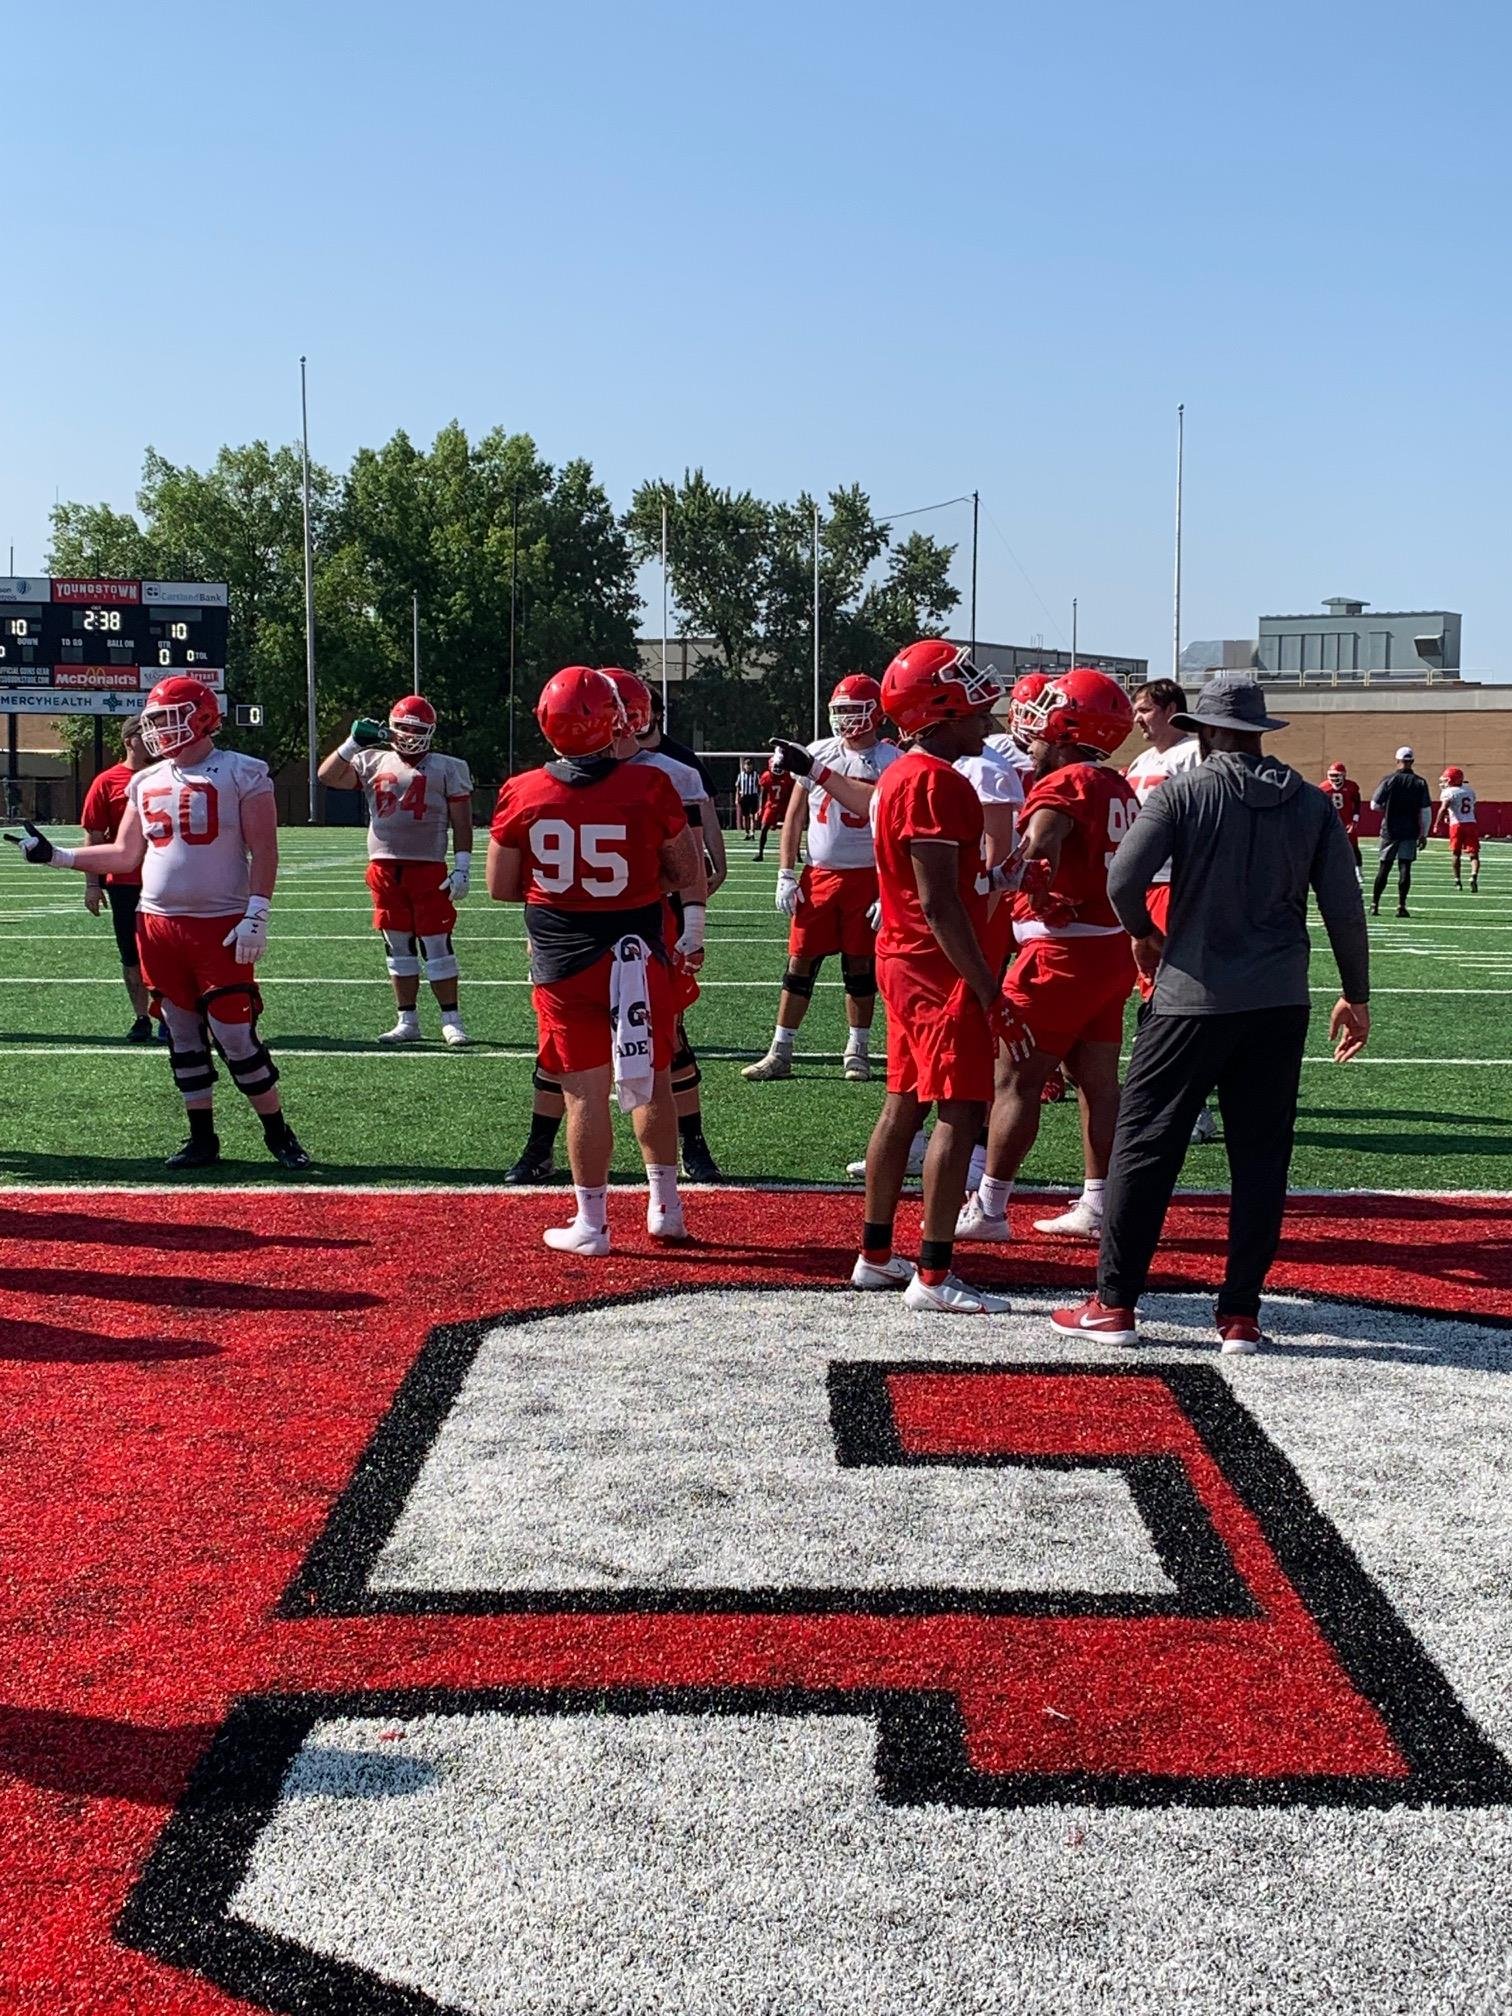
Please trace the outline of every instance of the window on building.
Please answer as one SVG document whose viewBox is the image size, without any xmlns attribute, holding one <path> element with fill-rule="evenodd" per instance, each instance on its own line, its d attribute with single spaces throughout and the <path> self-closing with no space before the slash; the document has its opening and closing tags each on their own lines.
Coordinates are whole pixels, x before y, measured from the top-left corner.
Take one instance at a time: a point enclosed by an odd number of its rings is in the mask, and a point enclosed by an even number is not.
<svg viewBox="0 0 1512 2016">
<path fill-rule="evenodd" d="M 1391 632 L 1385 631 L 1369 633 L 1369 654 L 1367 662 L 1367 670 L 1391 670 Z"/>
</svg>

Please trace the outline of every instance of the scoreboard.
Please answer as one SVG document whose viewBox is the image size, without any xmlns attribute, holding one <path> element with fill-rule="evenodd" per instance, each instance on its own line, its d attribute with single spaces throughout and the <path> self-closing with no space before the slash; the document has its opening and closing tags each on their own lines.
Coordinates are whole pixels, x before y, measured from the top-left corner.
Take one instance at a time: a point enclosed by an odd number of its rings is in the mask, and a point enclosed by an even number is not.
<svg viewBox="0 0 1512 2016">
<path fill-rule="evenodd" d="M 227 584 L 68 577 L 0 577 L 0 713 L 133 712 L 152 685 L 176 673 L 188 673 L 220 694 L 224 689 L 229 613 Z"/>
</svg>

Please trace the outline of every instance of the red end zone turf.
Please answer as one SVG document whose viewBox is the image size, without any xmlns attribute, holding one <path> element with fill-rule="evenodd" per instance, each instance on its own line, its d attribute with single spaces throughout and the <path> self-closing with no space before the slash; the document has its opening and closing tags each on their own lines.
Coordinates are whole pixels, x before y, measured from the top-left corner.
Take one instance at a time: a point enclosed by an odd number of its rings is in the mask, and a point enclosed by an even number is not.
<svg viewBox="0 0 1512 2016">
<path fill-rule="evenodd" d="M 564 1215 L 562 1196 L 264 1192 L 8 1197 L 0 1294 L 0 1671 L 0 1998 L 55 2016 L 150 2010 L 168 2016 L 257 2007 L 122 1943 L 115 1925 L 196 1764 L 214 1741 L 234 1700 L 251 1695 L 596 1685 L 697 1685 L 710 1680 L 720 1617 L 685 1619 L 676 1656 L 646 1654 L 644 1616 L 327 1614 L 280 1605 L 434 1328 L 587 1300 L 716 1287 L 836 1285 L 850 1268 L 860 1199 L 832 1194 L 697 1194 L 688 1209 L 700 1243 L 671 1255 L 628 1237 L 609 1262 L 571 1261 L 539 1246 L 540 1228 Z M 1512 1324 L 1512 1205 L 1500 1198 L 1349 1198 L 1295 1202 L 1274 1289 Z M 892 1371 L 896 1450 L 841 1461 L 959 1460 L 1045 1435 L 1061 1457 L 1073 1426 L 1059 1421 L 1053 1380 L 994 1420 L 978 1379 L 968 1406 L 943 1361 L 937 1377 Z M 1284 1613 L 1290 1599 L 1244 1506 L 1201 1482 L 1203 1451 L 1131 1354 L 1141 1451 L 1178 1454 L 1195 1474 L 1214 1526 L 1262 1611 Z M 1320 1718 L 1335 1718 L 1343 1768 L 1387 1779 L 1406 1770 L 1391 1736 L 1339 1677 L 1306 1612 L 1297 1613 Z M 720 1681 L 823 1684 L 814 1618 L 751 1619 Z M 1213 1199 L 1173 1211 L 1155 1287 L 1210 1286 L 1221 1246 L 1223 1202 Z M 968 1255 L 971 1275 L 1043 1292 L 1082 1289 L 1092 1280 L 1088 1248 L 1042 1240 L 1004 1260 Z M 856 1615 L 846 1625 L 849 1661 L 875 1659 L 879 1678 L 919 1618 Z M 1000 1704 L 959 1688 L 975 1770 L 999 1769 Z M 1020 1769 L 1056 1769 L 1069 1737 L 1050 1726 Z M 616 1226 L 638 1222 L 638 1197 L 612 1194 Z M 866 1393 L 856 1398 L 859 1446 L 871 1432 Z M 1008 1619 L 1028 1644 L 1043 1620 Z M 1186 1683 L 1199 1703 L 1204 1682 L 1199 1660 Z M 1251 1682 L 1271 1685 L 1261 1648 Z M 1210 1616 L 1243 1617 L 1219 1595 Z M 1281 1748 L 1275 1770 L 1307 1768 Z"/>
</svg>

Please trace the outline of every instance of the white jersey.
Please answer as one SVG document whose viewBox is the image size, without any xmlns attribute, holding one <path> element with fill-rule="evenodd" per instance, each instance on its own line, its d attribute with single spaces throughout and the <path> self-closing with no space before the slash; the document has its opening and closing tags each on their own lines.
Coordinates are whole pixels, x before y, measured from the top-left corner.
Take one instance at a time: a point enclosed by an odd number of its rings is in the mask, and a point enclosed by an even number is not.
<svg viewBox="0 0 1512 2016">
<path fill-rule="evenodd" d="M 1141 805 L 1169 778 L 1198 766 L 1203 759 L 1196 736 L 1183 739 L 1162 753 L 1149 746 L 1128 766 L 1124 774 Z M 1155 885 L 1170 883 L 1171 868 L 1168 862 L 1154 876 Z"/>
<path fill-rule="evenodd" d="M 1467 784 L 1457 786 L 1443 785 L 1440 791 L 1440 806 L 1445 809 L 1451 826 L 1476 824 L 1476 792 Z"/>
<path fill-rule="evenodd" d="M 462 759 L 432 751 L 412 760 L 389 749 L 358 750 L 350 760 L 364 790 L 369 820 L 367 848 L 369 859 L 438 862 L 447 859 L 450 830 L 450 805 L 461 800 L 471 804 L 472 784 L 468 766 Z"/>
<path fill-rule="evenodd" d="M 1011 738 L 993 736 L 980 755 L 958 758 L 953 767 L 966 778 L 983 805 L 1022 805 L 1025 795 L 1024 779 L 1018 764 L 995 745 Z"/>
<path fill-rule="evenodd" d="M 691 814 L 706 801 L 707 795 L 701 778 L 695 769 L 657 749 L 640 751 L 628 760 L 633 764 L 644 764 L 661 770 L 671 781 L 685 810 Z"/>
<path fill-rule="evenodd" d="M 806 851 L 809 863 L 816 868 L 835 871 L 875 868 L 875 855 L 870 818 L 845 809 L 808 775 L 794 781 L 809 797 Z M 836 735 L 806 745 L 815 762 L 843 775 L 874 783 L 902 753 L 894 743 L 880 741 L 860 750 Z"/>
<path fill-rule="evenodd" d="M 273 784 L 266 762 L 237 752 L 213 749 L 205 759 L 189 766 L 167 758 L 136 773 L 127 789 L 128 816 L 135 814 L 148 844 L 142 867 L 141 911 L 158 916 L 228 918 L 244 915 L 249 892 L 248 851 L 243 835 L 241 809 L 244 802 L 273 795 Z"/>
<path fill-rule="evenodd" d="M 1001 757 L 1016 770 L 1026 792 L 1033 772 L 1033 758 L 1027 750 L 1021 747 L 1011 734 L 996 733 L 988 736 L 984 745 L 984 752 L 991 752 Z"/>
</svg>

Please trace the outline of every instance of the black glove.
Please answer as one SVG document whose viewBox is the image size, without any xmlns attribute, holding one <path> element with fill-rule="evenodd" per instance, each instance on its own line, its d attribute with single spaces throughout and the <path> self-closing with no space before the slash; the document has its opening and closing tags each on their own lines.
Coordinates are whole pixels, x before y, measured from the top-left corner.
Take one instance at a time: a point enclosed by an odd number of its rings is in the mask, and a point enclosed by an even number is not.
<svg viewBox="0 0 1512 2016">
<path fill-rule="evenodd" d="M 786 773 L 799 778 L 811 774 L 814 760 L 807 748 L 803 745 L 785 738 L 769 738 L 772 751 L 771 770 L 778 775 Z"/>
<path fill-rule="evenodd" d="M 26 861 L 33 865 L 45 865 L 52 860 L 56 850 L 50 840 L 29 820 L 24 820 L 24 836 L 6 832 L 4 838 L 19 847 Z"/>
</svg>

